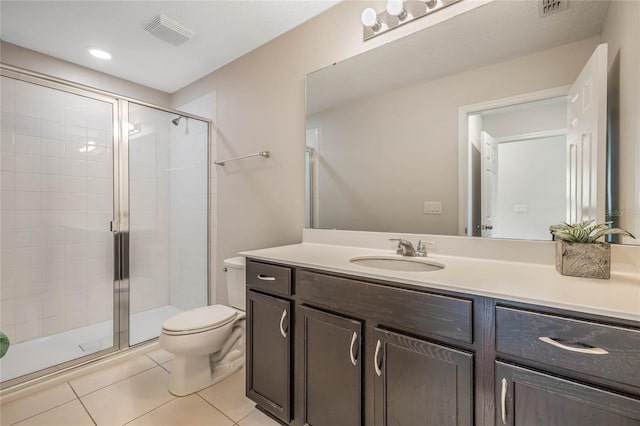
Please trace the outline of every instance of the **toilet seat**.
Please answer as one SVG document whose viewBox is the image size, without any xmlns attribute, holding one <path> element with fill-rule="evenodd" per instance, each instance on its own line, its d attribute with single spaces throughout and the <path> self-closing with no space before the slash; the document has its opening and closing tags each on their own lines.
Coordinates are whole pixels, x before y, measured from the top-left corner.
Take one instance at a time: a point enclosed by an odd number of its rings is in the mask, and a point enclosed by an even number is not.
<svg viewBox="0 0 640 426">
<path fill-rule="evenodd" d="M 239 312 L 230 307 L 223 305 L 211 305 L 183 312 L 170 318 L 163 323 L 162 332 L 168 335 L 178 335 L 193 334 L 208 331 L 225 325 L 235 320 Z"/>
</svg>

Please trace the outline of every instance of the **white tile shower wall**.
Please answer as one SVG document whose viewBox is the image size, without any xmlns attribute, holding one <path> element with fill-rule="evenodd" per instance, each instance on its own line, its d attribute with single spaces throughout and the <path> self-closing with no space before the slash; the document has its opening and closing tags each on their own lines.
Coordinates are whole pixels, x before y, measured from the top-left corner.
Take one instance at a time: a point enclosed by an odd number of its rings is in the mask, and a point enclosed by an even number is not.
<svg viewBox="0 0 640 426">
<path fill-rule="evenodd" d="M 171 133 L 170 177 L 171 231 L 171 273 L 170 296 L 171 304 L 184 310 L 195 308 L 207 304 L 207 168 L 207 123 L 195 120 L 183 120 L 176 126 L 172 126 Z M 189 134 L 185 133 L 188 124 Z"/>
<path fill-rule="evenodd" d="M 215 91 L 211 91 L 185 104 L 179 105 L 174 105 L 175 109 L 210 119 L 212 122 L 209 131 L 209 154 L 208 159 L 209 183 L 209 203 L 208 207 L 209 237 L 209 267 L 211 271 L 209 286 L 209 297 L 208 304 L 214 304 L 218 302 L 215 279 L 216 275 L 215 269 L 217 252 L 215 243 L 217 230 L 217 205 L 216 201 L 217 189 L 217 167 L 214 163 L 217 158 L 217 134 L 215 130 L 215 126 L 217 113 L 217 96 Z M 205 289 L 198 287 L 194 287 L 190 297 L 195 298 Z M 174 293 L 178 292 L 178 288 L 177 281 L 172 281 L 172 302 L 174 298 Z"/>
<path fill-rule="evenodd" d="M 169 180 L 169 165 L 170 117 L 166 112 L 130 103 L 129 112 L 129 122 L 140 125 L 141 132 L 129 137 L 130 245 L 130 309 L 133 314 L 169 304 L 170 244 L 169 219 L 170 215 Z"/>
<path fill-rule="evenodd" d="M 0 296 L 1 308 L 0 327 L 16 343 L 106 320 L 112 317 L 113 289 L 112 265 L 113 261 L 112 239 L 108 224 L 112 217 L 113 184 L 112 171 L 112 111 L 111 104 L 3 77 L 1 83 L 1 173 L 2 211 L 1 218 Z"/>
</svg>

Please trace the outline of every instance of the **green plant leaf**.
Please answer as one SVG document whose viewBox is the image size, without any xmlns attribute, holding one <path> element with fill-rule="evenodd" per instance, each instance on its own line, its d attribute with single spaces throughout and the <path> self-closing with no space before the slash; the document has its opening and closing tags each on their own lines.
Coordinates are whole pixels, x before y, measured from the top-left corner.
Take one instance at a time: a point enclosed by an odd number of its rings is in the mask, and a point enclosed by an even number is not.
<svg viewBox="0 0 640 426">
<path fill-rule="evenodd" d="M 1 358 L 5 355 L 8 350 L 10 345 L 10 341 L 9 339 L 4 333 L 0 332 L 0 358 Z"/>
</svg>

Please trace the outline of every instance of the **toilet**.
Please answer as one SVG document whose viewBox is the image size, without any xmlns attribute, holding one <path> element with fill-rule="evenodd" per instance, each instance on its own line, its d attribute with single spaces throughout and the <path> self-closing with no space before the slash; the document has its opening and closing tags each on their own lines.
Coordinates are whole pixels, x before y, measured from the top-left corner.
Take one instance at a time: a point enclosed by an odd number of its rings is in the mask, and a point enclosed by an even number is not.
<svg viewBox="0 0 640 426">
<path fill-rule="evenodd" d="M 216 305 L 202 307 L 183 312 L 168 319 L 163 323 L 159 341 L 160 347 L 174 355 L 169 387 L 169 391 L 176 396 L 184 396 L 205 388 L 224 379 L 242 368 L 245 361 L 245 332 L 246 328 L 245 301 L 245 257 L 234 257 L 224 261 L 226 273 L 226 283 L 228 290 L 230 306 Z"/>
</svg>

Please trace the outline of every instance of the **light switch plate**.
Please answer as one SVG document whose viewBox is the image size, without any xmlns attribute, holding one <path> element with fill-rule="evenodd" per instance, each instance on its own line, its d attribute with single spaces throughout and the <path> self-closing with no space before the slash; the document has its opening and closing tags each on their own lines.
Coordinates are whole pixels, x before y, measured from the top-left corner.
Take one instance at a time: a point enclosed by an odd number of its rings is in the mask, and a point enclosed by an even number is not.
<svg viewBox="0 0 640 426">
<path fill-rule="evenodd" d="M 433 202 L 425 201 L 424 204 L 424 214 L 441 214 L 442 210 L 441 202 Z"/>
<path fill-rule="evenodd" d="M 515 205 L 514 206 L 514 213 L 528 213 L 529 211 L 529 205 L 527 204 L 517 204 Z"/>
</svg>

